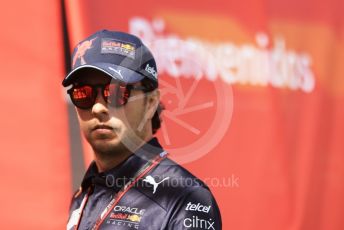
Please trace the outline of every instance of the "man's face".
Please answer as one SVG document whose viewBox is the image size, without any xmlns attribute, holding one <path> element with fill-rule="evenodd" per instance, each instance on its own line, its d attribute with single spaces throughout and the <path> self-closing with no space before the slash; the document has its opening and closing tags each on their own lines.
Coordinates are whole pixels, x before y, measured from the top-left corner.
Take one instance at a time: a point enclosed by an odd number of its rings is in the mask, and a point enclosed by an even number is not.
<svg viewBox="0 0 344 230">
<path fill-rule="evenodd" d="M 139 90 L 131 90 L 129 101 L 124 106 L 118 107 L 111 107 L 105 102 L 100 88 L 98 88 L 98 94 L 94 105 L 89 109 L 85 110 L 76 108 L 81 129 L 88 142 L 90 143 L 95 152 L 104 155 L 112 154 L 115 152 L 126 152 L 129 150 L 133 151 L 138 141 L 146 141 L 150 136 L 150 127 L 151 123 L 150 119 L 154 114 L 152 109 L 150 109 L 150 101 L 149 97 L 145 98 L 144 92 Z M 111 78 L 99 71 L 93 70 L 89 70 L 82 73 L 75 83 L 78 83 L 92 85 L 104 85 L 110 82 Z"/>
</svg>

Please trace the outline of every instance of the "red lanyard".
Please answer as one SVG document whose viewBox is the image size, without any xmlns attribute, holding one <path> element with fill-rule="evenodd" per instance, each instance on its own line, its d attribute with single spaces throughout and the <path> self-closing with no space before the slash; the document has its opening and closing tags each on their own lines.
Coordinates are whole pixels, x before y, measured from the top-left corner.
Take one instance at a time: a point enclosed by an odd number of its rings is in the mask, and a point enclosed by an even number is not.
<svg viewBox="0 0 344 230">
<path fill-rule="evenodd" d="M 128 190 L 134 186 L 136 182 L 142 178 L 145 175 L 159 164 L 167 155 L 166 151 L 162 152 L 152 160 L 147 162 L 138 172 L 133 178 L 133 180 L 132 180 L 126 184 L 125 185 L 114 197 L 109 203 L 99 217 L 96 222 L 92 229 L 93 230 L 98 230 L 100 226 L 113 209 L 118 203 Z M 83 199 L 81 204 L 80 207 L 79 217 L 77 223 L 73 230 L 77 230 L 81 221 L 83 211 L 85 207 L 89 197 L 92 192 L 92 189 L 89 189 L 87 193 Z"/>
</svg>

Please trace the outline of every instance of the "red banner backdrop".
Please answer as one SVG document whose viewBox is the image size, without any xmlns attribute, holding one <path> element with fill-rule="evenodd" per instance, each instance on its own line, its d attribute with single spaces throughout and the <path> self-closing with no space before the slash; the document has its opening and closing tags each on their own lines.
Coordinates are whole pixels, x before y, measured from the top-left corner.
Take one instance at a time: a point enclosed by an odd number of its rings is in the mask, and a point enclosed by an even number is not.
<svg viewBox="0 0 344 230">
<path fill-rule="evenodd" d="M 61 85 L 61 79 L 64 74 L 63 42 L 60 3 L 56 1 L 49 1 L 39 0 L 34 2 L 28 1 L 8 1 L 2 2 L 0 18 L 1 31 L 0 42 L 1 49 L 0 56 L 1 63 L 0 92 L 0 101 L 2 106 L 0 118 L 1 136 L 1 150 L 0 171 L 1 177 L 0 204 L 0 229 L 61 229 L 65 226 L 70 198 L 71 190 L 71 177 L 68 136 L 67 110 Z"/>
<path fill-rule="evenodd" d="M 343 4 L 338 1 L 220 1 L 109 1 L 68 1 L 67 13 L 69 34 L 72 47 L 79 40 L 89 34 L 104 28 L 131 32 L 141 37 L 152 50 L 158 62 L 163 100 L 167 108 L 164 118 L 165 125 L 158 135 L 173 157 L 207 182 L 216 196 L 222 211 L 225 229 L 340 229 L 343 223 L 339 213 L 344 209 L 343 186 L 339 179 L 343 176 L 344 170 L 340 166 L 343 161 L 344 146 L 339 139 L 344 133 L 343 115 L 344 69 L 340 64 L 343 60 Z"/>
<path fill-rule="evenodd" d="M 311 229 L 343 229 L 344 187 L 342 182 L 344 175 L 344 146 L 341 141 L 344 134 L 344 68 L 341 64 L 344 59 L 343 17 L 344 7 L 341 0 L 269 1 L 254 0 L 246 1 L 205 0 L 201 1 L 151 1 L 76 0 L 65 2 L 70 46 L 74 47 L 79 40 L 100 29 L 119 30 L 134 33 L 143 39 L 157 58 L 162 98 L 166 107 L 163 126 L 157 135 L 173 158 L 206 182 L 214 193 L 222 213 L 224 229 Z M 64 67 L 62 23 L 60 1 L 36 2 L 19 5 L 8 2 L 0 17 L 4 34 L 0 39 L 2 46 L 1 58 L 4 72 L 1 78 L 1 101 L 4 106 L 1 120 L 2 136 L 1 172 L 3 184 L 1 195 L 1 229 L 61 229 L 65 226 L 72 185 L 71 159 L 76 158 L 70 151 L 69 135 L 67 109 L 61 85 Z M 82 158 L 86 168 L 93 157 L 88 145 L 84 143 Z"/>
</svg>

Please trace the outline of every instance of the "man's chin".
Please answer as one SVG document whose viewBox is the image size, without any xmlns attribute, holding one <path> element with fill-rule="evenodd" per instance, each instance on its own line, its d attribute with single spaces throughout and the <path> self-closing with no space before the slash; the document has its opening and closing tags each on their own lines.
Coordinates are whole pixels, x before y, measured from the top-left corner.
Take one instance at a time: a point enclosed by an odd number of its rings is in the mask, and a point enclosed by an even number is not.
<svg viewBox="0 0 344 230">
<path fill-rule="evenodd" d="M 123 145 L 120 140 L 116 138 L 117 139 L 97 139 L 89 141 L 90 144 L 96 153 L 106 153 L 122 151 L 123 149 Z"/>
</svg>

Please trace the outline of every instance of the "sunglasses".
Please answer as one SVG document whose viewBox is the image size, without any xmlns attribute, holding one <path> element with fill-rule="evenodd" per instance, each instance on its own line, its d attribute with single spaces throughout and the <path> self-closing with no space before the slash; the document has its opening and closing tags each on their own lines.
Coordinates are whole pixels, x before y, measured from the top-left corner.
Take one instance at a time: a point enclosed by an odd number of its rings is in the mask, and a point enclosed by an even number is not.
<svg viewBox="0 0 344 230">
<path fill-rule="evenodd" d="M 141 86 L 128 85 L 124 85 L 116 83 L 109 83 L 111 84 L 95 85 L 89 85 L 85 84 L 75 85 L 70 89 L 67 92 L 69 95 L 73 104 L 78 108 L 86 110 L 91 108 L 95 103 L 96 99 L 98 95 L 98 91 L 97 89 L 101 88 L 102 97 L 106 103 L 113 107 L 119 107 L 125 105 L 128 101 L 130 94 L 132 90 L 141 90 L 145 92 L 148 90 L 145 87 Z"/>
</svg>

